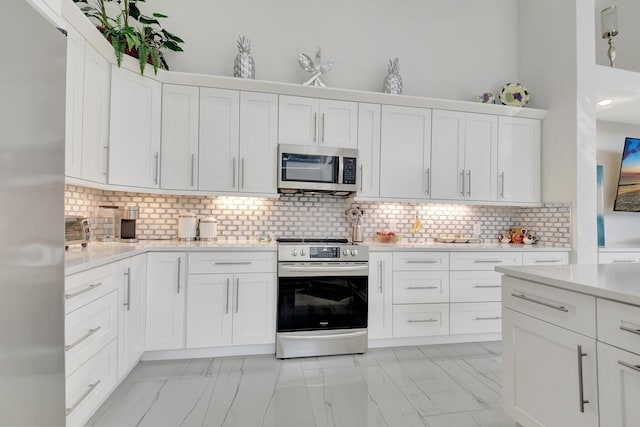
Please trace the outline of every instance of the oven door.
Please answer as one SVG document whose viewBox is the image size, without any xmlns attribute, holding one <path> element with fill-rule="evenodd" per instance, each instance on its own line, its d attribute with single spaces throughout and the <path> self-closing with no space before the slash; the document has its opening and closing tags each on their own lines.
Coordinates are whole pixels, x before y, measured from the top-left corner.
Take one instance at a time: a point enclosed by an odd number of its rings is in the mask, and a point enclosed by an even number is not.
<svg viewBox="0 0 640 427">
<path fill-rule="evenodd" d="M 279 268 L 277 318 L 277 333 L 288 332 L 328 330 L 337 329 L 363 329 L 367 327 L 367 314 L 368 264 L 364 263 L 280 263 Z"/>
</svg>

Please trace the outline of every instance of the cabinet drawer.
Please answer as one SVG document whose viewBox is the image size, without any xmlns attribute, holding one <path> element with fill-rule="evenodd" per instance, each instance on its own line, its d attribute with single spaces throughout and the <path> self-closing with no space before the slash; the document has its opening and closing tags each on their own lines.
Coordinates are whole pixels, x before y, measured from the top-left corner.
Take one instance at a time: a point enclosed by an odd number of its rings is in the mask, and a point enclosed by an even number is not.
<svg viewBox="0 0 640 427">
<path fill-rule="evenodd" d="M 431 336 L 440 335 L 447 335 L 449 332 L 449 304 L 409 304 L 405 305 L 394 305 L 393 310 L 393 337 L 399 337 Z"/>
<path fill-rule="evenodd" d="M 66 398 L 67 426 L 82 426 L 114 388 L 117 380 L 117 340 L 113 340 L 66 379 Z"/>
<path fill-rule="evenodd" d="M 596 326 L 596 308 L 595 297 L 556 288 L 533 282 L 505 276 L 503 280 L 502 297 L 504 307 L 542 320 L 579 333 L 595 338 Z"/>
<path fill-rule="evenodd" d="M 640 426 L 640 420 L 640 379 L 640 356 L 602 343 L 598 341 L 597 345 L 598 367 L 598 375 L 600 422 L 600 426 Z"/>
<path fill-rule="evenodd" d="M 496 266 L 518 265 L 522 265 L 522 252 L 456 252 L 451 254 L 451 270 L 488 270 L 493 271 Z"/>
<path fill-rule="evenodd" d="M 494 271 L 452 271 L 450 274 L 450 302 L 470 302 L 501 301 L 502 274 Z"/>
<path fill-rule="evenodd" d="M 188 253 L 188 270 L 189 274 L 207 274 L 224 273 L 231 274 L 249 272 L 276 272 L 276 252 L 204 252 L 202 253 Z"/>
<path fill-rule="evenodd" d="M 116 289 L 118 283 L 117 279 L 118 267 L 117 263 L 112 263 L 93 269 L 72 275 L 65 278 L 65 313 L 69 313 L 74 310 Z"/>
<path fill-rule="evenodd" d="M 454 303 L 450 305 L 450 334 L 456 334 L 489 333 L 496 333 L 501 331 L 501 303 L 497 302 L 491 302 L 487 303 Z"/>
<path fill-rule="evenodd" d="M 118 296 L 117 292 L 112 292 L 76 310 L 65 317 L 65 356 L 67 377 L 94 354 L 117 336 L 117 310 Z"/>
<path fill-rule="evenodd" d="M 599 255 L 599 263 L 605 264 L 614 263 L 640 263 L 640 252 L 600 252 Z"/>
<path fill-rule="evenodd" d="M 640 307 L 630 305 L 597 298 L 597 334 L 598 340 L 621 348 L 635 353 L 640 354 Z"/>
<path fill-rule="evenodd" d="M 545 265 L 564 264 L 568 264 L 569 255 L 568 252 L 524 252 L 522 261 L 523 265 Z"/>
<path fill-rule="evenodd" d="M 449 302 L 449 273 L 445 271 L 429 271 L 423 272 L 420 271 L 416 272 L 393 272 L 393 304 L 430 303 Z"/>
<path fill-rule="evenodd" d="M 393 254 L 393 271 L 417 271 L 440 270 L 449 270 L 449 254 L 442 252 L 397 252 Z"/>
</svg>

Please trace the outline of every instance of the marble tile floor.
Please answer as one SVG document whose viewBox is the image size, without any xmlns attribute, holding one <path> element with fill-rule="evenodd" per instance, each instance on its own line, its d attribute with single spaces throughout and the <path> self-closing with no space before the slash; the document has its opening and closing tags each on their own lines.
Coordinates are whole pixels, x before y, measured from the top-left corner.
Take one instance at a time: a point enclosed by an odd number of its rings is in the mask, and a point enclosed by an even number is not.
<svg viewBox="0 0 640 427">
<path fill-rule="evenodd" d="M 86 425 L 99 427 L 151 426 L 156 427 L 201 426 L 249 427 L 257 426 L 280 427 L 365 427 L 376 426 L 399 427 L 512 427 L 516 425 L 501 411 L 501 342 L 472 343 L 373 349 L 362 355 L 354 355 L 278 360 L 272 355 L 249 356 L 148 362 L 141 362 L 114 392 Z"/>
</svg>

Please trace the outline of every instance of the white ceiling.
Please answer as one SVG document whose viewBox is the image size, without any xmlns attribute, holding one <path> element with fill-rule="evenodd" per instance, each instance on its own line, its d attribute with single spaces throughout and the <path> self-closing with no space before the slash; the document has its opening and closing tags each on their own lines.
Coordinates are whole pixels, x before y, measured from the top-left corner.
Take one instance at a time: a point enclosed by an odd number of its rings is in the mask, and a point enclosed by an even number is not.
<svg viewBox="0 0 640 427">
<path fill-rule="evenodd" d="M 596 104 L 596 116 L 598 120 L 640 125 L 640 73 L 632 71 L 622 70 L 605 66 L 595 65 L 594 71 L 595 77 L 595 102 L 599 101 L 603 99 L 610 99 L 614 101 L 608 106 L 600 106 Z"/>
</svg>

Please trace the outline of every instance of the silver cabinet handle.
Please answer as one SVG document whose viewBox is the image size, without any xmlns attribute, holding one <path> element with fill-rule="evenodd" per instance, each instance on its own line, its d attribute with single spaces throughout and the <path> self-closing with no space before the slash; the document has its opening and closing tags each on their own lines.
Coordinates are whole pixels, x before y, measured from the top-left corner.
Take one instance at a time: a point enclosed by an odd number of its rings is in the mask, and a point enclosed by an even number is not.
<svg viewBox="0 0 640 427">
<path fill-rule="evenodd" d="M 475 317 L 473 320 L 483 321 L 488 320 L 499 320 L 503 318 L 499 316 L 494 316 L 496 317 Z"/>
<path fill-rule="evenodd" d="M 228 277 L 226 280 L 226 306 L 225 313 L 228 314 L 229 312 L 229 290 L 230 280 Z"/>
<path fill-rule="evenodd" d="M 192 154 L 191 159 L 191 187 L 194 187 L 195 183 L 195 154 Z"/>
<path fill-rule="evenodd" d="M 637 372 L 640 372 L 640 365 L 635 365 L 619 360 L 617 363 L 625 367 L 633 370 Z"/>
<path fill-rule="evenodd" d="M 434 319 L 416 320 L 409 319 L 408 321 L 407 319 L 407 323 L 427 323 L 436 322 L 439 320 L 435 319 Z"/>
<path fill-rule="evenodd" d="M 505 174 L 506 173 L 502 172 L 500 174 L 500 198 L 504 198 L 504 184 Z"/>
<path fill-rule="evenodd" d="M 468 170 L 467 173 L 468 183 L 467 196 L 470 197 L 471 197 L 471 170 Z"/>
<path fill-rule="evenodd" d="M 417 290 L 432 289 L 438 289 L 441 287 L 437 286 L 410 286 L 405 289 L 413 290 Z"/>
<path fill-rule="evenodd" d="M 410 264 L 435 264 L 440 263 L 440 260 L 426 259 L 428 260 L 406 260 L 405 263 Z"/>
<path fill-rule="evenodd" d="M 534 299 L 529 297 L 524 294 L 511 293 L 511 296 L 528 301 L 534 303 L 538 304 L 564 312 L 568 312 L 569 311 L 566 307 L 558 305 L 551 304 L 546 302 Z"/>
<path fill-rule="evenodd" d="M 474 260 L 473 263 L 501 263 L 504 261 L 502 260 L 498 260 L 492 259 L 494 260 Z"/>
<path fill-rule="evenodd" d="M 322 113 L 321 116 L 321 138 L 320 142 L 324 144 L 325 140 L 325 113 Z"/>
<path fill-rule="evenodd" d="M 235 312 L 238 313 L 239 309 L 239 285 L 240 279 L 238 278 L 236 278 L 236 296 L 236 307 Z"/>
<path fill-rule="evenodd" d="M 105 170 L 103 173 L 103 175 L 107 176 L 108 174 L 108 164 L 109 150 L 108 146 L 104 146 L 105 154 L 105 163 L 104 161 L 105 166 Z"/>
<path fill-rule="evenodd" d="M 242 189 L 244 188 L 244 184 L 245 176 L 244 178 L 245 173 L 244 160 L 245 160 L 243 156 L 241 159 L 241 165 L 240 179 L 241 177 L 240 184 L 240 188 Z"/>
<path fill-rule="evenodd" d="M 555 263 L 560 262 L 563 260 L 561 259 L 558 258 L 554 259 L 537 259 L 533 262 L 536 263 Z"/>
<path fill-rule="evenodd" d="M 463 169 L 460 173 L 461 186 L 461 190 L 460 194 L 463 198 L 464 197 L 465 191 L 465 179 L 464 181 L 465 170 Z"/>
<path fill-rule="evenodd" d="M 154 181 L 155 184 L 158 184 L 159 168 L 159 154 L 157 151 L 154 156 L 155 160 L 155 164 Z"/>
<path fill-rule="evenodd" d="M 101 326 L 97 326 L 99 327 L 89 329 L 87 333 L 72 343 L 68 345 L 65 345 L 65 351 L 69 351 L 70 350 L 84 341 L 101 329 Z"/>
<path fill-rule="evenodd" d="M 250 265 L 253 263 L 250 261 L 217 261 L 213 263 L 216 265 Z"/>
<path fill-rule="evenodd" d="M 378 271 L 379 275 L 378 286 L 378 290 L 381 295 L 383 292 L 383 261 L 379 260 L 381 261 L 378 261 Z"/>
<path fill-rule="evenodd" d="M 587 356 L 587 354 L 583 353 L 581 345 L 577 345 L 577 360 L 578 364 L 579 396 L 579 402 L 580 412 L 584 414 L 584 405 L 590 401 L 584 399 L 583 374 L 583 357 Z"/>
<path fill-rule="evenodd" d="M 313 142 L 316 143 L 318 142 L 317 135 L 317 113 L 314 113 L 313 118 Z"/>
<path fill-rule="evenodd" d="M 232 188 L 235 188 L 236 184 L 236 156 L 232 157 Z"/>
<path fill-rule="evenodd" d="M 96 282 L 98 283 L 93 283 L 91 284 L 87 287 L 83 289 L 69 294 L 65 294 L 65 299 L 70 299 L 74 297 L 89 291 L 103 285 L 103 283 L 101 282 Z"/>
<path fill-rule="evenodd" d="M 501 288 L 501 285 L 474 285 L 473 288 Z"/>
<path fill-rule="evenodd" d="M 635 329 L 624 326 L 621 326 L 618 328 L 624 331 L 640 335 L 640 329 Z"/>
<path fill-rule="evenodd" d="M 612 260 L 612 263 L 638 263 L 638 260 L 634 259 L 616 259 Z"/>
<path fill-rule="evenodd" d="M 130 311 L 130 297 L 131 277 L 131 271 L 130 273 L 131 268 L 127 266 L 127 270 L 124 274 L 127 278 L 127 293 L 126 291 L 127 296 L 126 301 L 123 305 L 127 307 L 127 311 Z"/>
<path fill-rule="evenodd" d="M 363 191 L 363 166 L 361 163 L 359 170 L 360 168 L 360 191 Z"/>
<path fill-rule="evenodd" d="M 181 287 L 180 283 L 181 273 L 181 257 L 178 258 L 177 275 L 177 292 L 179 295 Z"/>
<path fill-rule="evenodd" d="M 65 414 L 68 415 L 76 409 L 91 393 L 96 387 L 100 384 L 101 380 L 99 380 L 94 383 L 89 385 L 87 391 L 70 407 L 65 409 Z"/>
<path fill-rule="evenodd" d="M 426 195 L 430 195 L 430 168 L 427 168 L 425 171 L 425 193 Z"/>
</svg>

